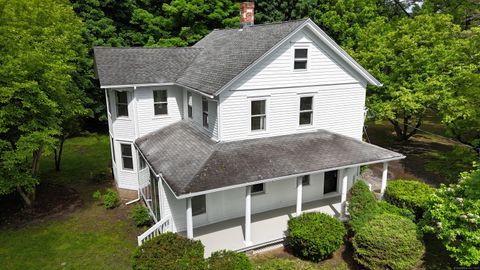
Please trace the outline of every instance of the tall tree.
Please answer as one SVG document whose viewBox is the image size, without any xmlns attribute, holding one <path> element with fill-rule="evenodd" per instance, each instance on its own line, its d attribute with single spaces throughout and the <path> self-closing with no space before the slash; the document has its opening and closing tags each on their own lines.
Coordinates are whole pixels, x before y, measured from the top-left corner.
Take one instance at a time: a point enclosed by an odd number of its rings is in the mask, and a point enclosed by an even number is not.
<svg viewBox="0 0 480 270">
<path fill-rule="evenodd" d="M 77 72 L 77 65 L 84 57 L 85 50 L 80 33 L 83 24 L 75 15 L 68 2 L 61 0 L 18 0 L 14 1 L 0 0 L 0 70 L 0 194 L 7 194 L 16 191 L 22 196 L 26 205 L 31 206 L 35 198 L 35 188 L 39 181 L 38 176 L 40 161 L 43 152 L 55 144 L 55 136 L 61 135 L 62 113 L 68 110 L 68 115 L 81 114 L 85 112 L 82 100 L 82 95 L 73 79 Z"/>
<path fill-rule="evenodd" d="M 355 55 L 359 62 L 369 69 L 384 85 L 383 87 L 369 89 L 369 95 L 367 103 L 372 112 L 380 119 L 386 119 L 392 124 L 399 139 L 407 140 L 417 132 L 428 109 L 437 109 L 440 100 L 447 98 L 451 89 L 455 67 L 458 63 L 458 44 L 457 39 L 460 35 L 461 28 L 452 22 L 452 18 L 447 15 L 435 14 L 433 15 L 419 15 L 412 18 L 408 17 L 403 18 L 397 22 L 390 23 L 380 19 L 370 24 L 360 32 L 359 45 L 356 51 Z"/>
</svg>

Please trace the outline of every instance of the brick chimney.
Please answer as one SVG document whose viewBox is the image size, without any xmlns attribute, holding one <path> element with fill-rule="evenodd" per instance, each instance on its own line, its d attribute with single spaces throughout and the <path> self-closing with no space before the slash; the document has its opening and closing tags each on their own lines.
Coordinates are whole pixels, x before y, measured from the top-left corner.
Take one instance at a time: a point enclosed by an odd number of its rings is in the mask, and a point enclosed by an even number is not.
<svg viewBox="0 0 480 270">
<path fill-rule="evenodd" d="M 240 27 L 243 28 L 254 25 L 254 2 L 243 2 L 241 3 L 240 4 Z"/>
</svg>

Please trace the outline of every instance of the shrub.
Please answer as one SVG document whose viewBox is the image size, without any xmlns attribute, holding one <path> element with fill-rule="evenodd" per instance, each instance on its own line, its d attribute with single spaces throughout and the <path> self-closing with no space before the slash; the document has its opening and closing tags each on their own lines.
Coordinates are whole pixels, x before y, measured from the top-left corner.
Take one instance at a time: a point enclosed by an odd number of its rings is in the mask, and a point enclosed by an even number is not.
<svg viewBox="0 0 480 270">
<path fill-rule="evenodd" d="M 297 217 L 293 218 L 288 221 L 288 232 L 287 243 L 295 254 L 300 257 L 316 262 L 326 258 L 339 248 L 343 243 L 344 237 L 346 234 L 345 226 L 337 219 L 326 214 L 322 213 L 305 213 Z"/>
<path fill-rule="evenodd" d="M 250 260 L 245 253 L 238 253 L 233 251 L 221 250 L 223 251 L 218 251 L 211 254 L 211 257 L 207 261 L 207 265 L 208 265 L 207 269 L 214 270 L 222 270 L 226 269 L 237 270 L 252 270 L 253 268 L 252 264 Z"/>
<path fill-rule="evenodd" d="M 368 186 L 365 182 L 361 181 L 355 182 L 350 191 L 350 200 L 348 206 L 348 211 L 351 217 L 350 224 L 353 230 L 356 231 L 368 221 L 370 217 L 370 215 L 374 214 L 377 208 L 377 201 L 374 194 L 369 190 Z"/>
<path fill-rule="evenodd" d="M 188 239 L 177 234 L 169 232 L 161 234 L 143 243 L 143 245 L 136 248 L 133 253 L 132 269 L 137 270 L 163 269 L 176 270 L 201 270 L 205 269 L 204 248 L 201 242 L 199 241 Z"/>
<path fill-rule="evenodd" d="M 424 222 L 426 223 L 423 228 L 427 232 L 434 233 L 444 246 L 452 258 L 456 260 L 460 265 L 468 267 L 480 264 L 480 168 L 473 171 L 461 174 L 461 179 L 457 185 L 443 186 L 432 196 L 424 216 Z"/>
<path fill-rule="evenodd" d="M 103 198 L 103 203 L 105 207 L 105 208 L 110 209 L 115 208 L 117 205 L 119 201 L 118 193 L 112 189 L 108 188 Z"/>
<path fill-rule="evenodd" d="M 366 226 L 361 227 L 356 233 L 352 241 L 355 253 L 354 257 L 357 262 L 369 269 L 390 269 L 394 270 L 409 269 L 418 264 L 425 250 L 425 248 L 421 240 L 421 235 L 417 229 L 416 224 L 404 217 L 392 214 L 378 214 L 368 221 Z"/>
<path fill-rule="evenodd" d="M 410 210 L 415 213 L 417 218 L 421 218 L 427 206 L 428 201 L 434 192 L 433 188 L 421 182 L 413 180 L 398 180 L 390 182 L 386 189 L 384 196 L 384 199 L 388 202 L 401 208 L 405 208 Z"/>
<path fill-rule="evenodd" d="M 134 207 L 130 213 L 129 217 L 133 220 L 134 224 L 138 227 L 145 226 L 151 224 L 151 218 L 148 211 L 145 207 L 141 205 L 138 205 Z"/>
<path fill-rule="evenodd" d="M 101 192 L 98 190 L 93 193 L 92 198 L 96 201 L 100 201 L 101 199 Z"/>
</svg>

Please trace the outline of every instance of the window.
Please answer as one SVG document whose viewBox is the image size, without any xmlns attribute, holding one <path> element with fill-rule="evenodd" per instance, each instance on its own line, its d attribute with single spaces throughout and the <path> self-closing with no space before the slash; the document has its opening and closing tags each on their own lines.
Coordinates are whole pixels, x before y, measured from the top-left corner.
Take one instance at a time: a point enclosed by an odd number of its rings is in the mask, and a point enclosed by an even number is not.
<svg viewBox="0 0 480 270">
<path fill-rule="evenodd" d="M 255 195 L 256 194 L 261 194 L 265 193 L 265 187 L 263 183 L 259 184 L 256 184 L 251 186 L 251 194 Z"/>
<path fill-rule="evenodd" d="M 131 145 L 129 144 L 121 144 L 121 150 L 123 166 L 123 169 L 132 170 L 133 170 L 133 162 Z"/>
<path fill-rule="evenodd" d="M 167 91 L 168 90 L 155 90 L 153 91 L 154 95 L 154 114 L 157 115 L 167 115 L 168 113 Z"/>
<path fill-rule="evenodd" d="M 307 68 L 308 50 L 309 49 L 303 48 L 301 49 L 295 49 L 294 54 L 294 70 L 306 70 Z"/>
<path fill-rule="evenodd" d="M 187 92 L 187 98 L 188 114 L 188 118 L 192 118 L 193 116 L 193 103 L 192 94 L 189 92 Z"/>
<path fill-rule="evenodd" d="M 128 101 L 127 92 L 121 92 L 117 91 L 116 93 L 117 111 L 117 116 L 119 117 L 123 116 L 128 117 Z"/>
<path fill-rule="evenodd" d="M 310 175 L 303 175 L 305 176 L 300 176 L 299 179 L 301 179 L 302 183 L 302 186 L 306 186 L 310 185 Z"/>
<path fill-rule="evenodd" d="M 139 154 L 139 168 L 140 170 L 146 168 L 146 162 L 144 158 Z"/>
<path fill-rule="evenodd" d="M 194 216 L 206 213 L 206 195 L 198 195 L 200 196 L 196 196 L 191 199 L 192 207 L 192 215 Z"/>
<path fill-rule="evenodd" d="M 202 107 L 203 123 L 203 127 L 207 128 L 209 127 L 208 118 L 208 102 L 207 98 L 203 97 L 202 98 Z"/>
<path fill-rule="evenodd" d="M 324 194 L 326 194 L 332 192 L 336 192 L 337 190 L 337 171 L 328 171 L 330 172 L 325 172 L 324 179 Z"/>
<path fill-rule="evenodd" d="M 266 110 L 265 105 L 266 101 L 264 100 L 255 100 L 251 102 L 251 129 L 252 131 L 261 130 L 265 130 L 266 128 Z"/>
<path fill-rule="evenodd" d="M 313 97 L 301 97 L 300 100 L 300 105 L 299 124 L 302 125 L 312 125 L 313 119 Z"/>
<path fill-rule="evenodd" d="M 116 154 L 115 152 L 114 141 L 112 137 L 110 137 L 111 139 L 111 144 L 113 156 L 113 161 L 116 162 L 115 156 Z"/>
</svg>

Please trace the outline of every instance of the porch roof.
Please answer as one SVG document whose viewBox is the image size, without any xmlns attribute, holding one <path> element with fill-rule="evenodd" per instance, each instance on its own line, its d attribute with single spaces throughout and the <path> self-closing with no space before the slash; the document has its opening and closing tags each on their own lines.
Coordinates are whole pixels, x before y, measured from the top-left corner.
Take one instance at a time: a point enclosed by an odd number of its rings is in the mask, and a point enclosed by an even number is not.
<svg viewBox="0 0 480 270">
<path fill-rule="evenodd" d="M 245 185 L 280 178 L 345 167 L 402 159 L 403 155 L 371 144 L 325 130 L 272 137 L 229 142 L 214 142 L 206 135 L 195 127 L 190 121 L 180 121 L 146 135 L 136 140 L 135 144 L 157 175 L 161 175 L 177 197 L 188 197 L 216 190 Z"/>
</svg>

